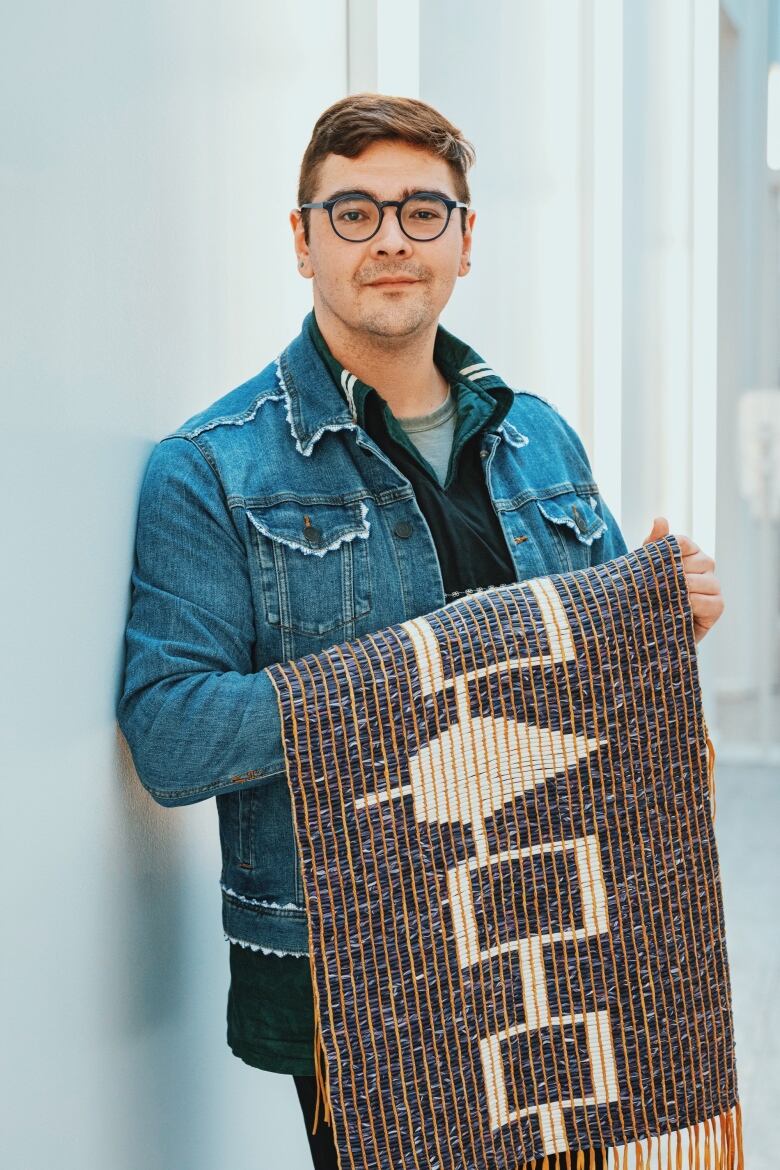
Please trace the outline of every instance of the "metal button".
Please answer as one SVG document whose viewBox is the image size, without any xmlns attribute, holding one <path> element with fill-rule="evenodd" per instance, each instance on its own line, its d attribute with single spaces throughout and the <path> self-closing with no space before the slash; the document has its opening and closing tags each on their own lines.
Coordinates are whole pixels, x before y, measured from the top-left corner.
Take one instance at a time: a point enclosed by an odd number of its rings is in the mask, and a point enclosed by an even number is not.
<svg viewBox="0 0 780 1170">
<path fill-rule="evenodd" d="M 313 545 L 319 544 L 321 539 L 321 530 L 311 525 L 304 528 L 304 536 L 307 542 Z"/>
<path fill-rule="evenodd" d="M 406 538 L 410 536 L 412 532 L 412 525 L 409 521 L 403 520 L 399 520 L 394 526 L 393 530 L 395 535 L 401 538 Z"/>
</svg>

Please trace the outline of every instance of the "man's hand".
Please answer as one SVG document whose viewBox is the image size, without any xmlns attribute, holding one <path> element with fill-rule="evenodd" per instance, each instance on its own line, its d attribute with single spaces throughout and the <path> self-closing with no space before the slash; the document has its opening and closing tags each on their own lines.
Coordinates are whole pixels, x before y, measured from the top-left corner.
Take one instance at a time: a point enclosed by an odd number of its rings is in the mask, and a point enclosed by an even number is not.
<svg viewBox="0 0 780 1170">
<path fill-rule="evenodd" d="M 689 593 L 694 621 L 694 631 L 696 644 L 700 641 L 721 615 L 725 608 L 720 585 L 714 574 L 715 561 L 709 556 L 688 536 L 675 534 L 681 550 L 685 578 Z M 660 539 L 669 534 L 669 525 L 665 517 L 655 517 L 650 534 L 643 540 L 643 545 Z"/>
</svg>

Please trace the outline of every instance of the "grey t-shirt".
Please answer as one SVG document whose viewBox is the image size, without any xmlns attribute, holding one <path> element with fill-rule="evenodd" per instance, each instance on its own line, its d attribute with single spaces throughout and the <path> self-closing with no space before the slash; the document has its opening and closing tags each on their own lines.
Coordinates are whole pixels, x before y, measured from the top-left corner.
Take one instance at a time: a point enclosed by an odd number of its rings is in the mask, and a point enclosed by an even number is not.
<svg viewBox="0 0 780 1170">
<path fill-rule="evenodd" d="M 457 419 L 457 403 L 449 387 L 447 397 L 434 411 L 424 415 L 401 418 L 396 420 L 423 456 L 433 467 L 439 480 L 443 484 L 446 476 Z"/>
</svg>

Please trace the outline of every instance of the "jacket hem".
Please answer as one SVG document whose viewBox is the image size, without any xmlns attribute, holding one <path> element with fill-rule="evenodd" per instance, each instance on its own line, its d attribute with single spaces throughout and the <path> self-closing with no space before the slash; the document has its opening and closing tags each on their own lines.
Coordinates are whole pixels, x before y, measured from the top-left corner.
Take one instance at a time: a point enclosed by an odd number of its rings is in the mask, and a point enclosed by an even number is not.
<svg viewBox="0 0 780 1170">
<path fill-rule="evenodd" d="M 309 955 L 309 922 L 306 908 L 284 907 L 265 905 L 258 900 L 244 901 L 230 895 L 222 889 L 222 923 L 224 936 L 229 941 L 267 954 L 290 955 L 301 957 Z"/>
<path fill-rule="evenodd" d="M 265 954 L 272 954 L 283 957 L 289 956 L 294 957 L 308 957 L 309 951 L 304 951 L 286 950 L 263 946 L 262 944 L 254 943 L 231 936 L 223 932 L 226 940 L 233 944 L 256 951 L 258 950 Z"/>
</svg>

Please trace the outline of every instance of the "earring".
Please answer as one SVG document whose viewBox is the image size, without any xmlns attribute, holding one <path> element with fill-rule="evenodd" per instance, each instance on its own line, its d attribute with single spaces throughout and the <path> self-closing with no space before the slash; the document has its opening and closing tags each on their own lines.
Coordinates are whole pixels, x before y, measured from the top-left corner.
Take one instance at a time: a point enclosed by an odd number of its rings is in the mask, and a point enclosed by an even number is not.
<svg viewBox="0 0 780 1170">
<path fill-rule="evenodd" d="M 303 260 L 299 260 L 299 267 L 303 267 L 304 263 L 304 261 Z"/>
<path fill-rule="evenodd" d="M 472 260 L 468 259 L 466 261 L 467 266 L 471 266 L 471 261 Z"/>
</svg>

